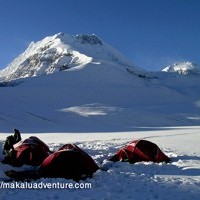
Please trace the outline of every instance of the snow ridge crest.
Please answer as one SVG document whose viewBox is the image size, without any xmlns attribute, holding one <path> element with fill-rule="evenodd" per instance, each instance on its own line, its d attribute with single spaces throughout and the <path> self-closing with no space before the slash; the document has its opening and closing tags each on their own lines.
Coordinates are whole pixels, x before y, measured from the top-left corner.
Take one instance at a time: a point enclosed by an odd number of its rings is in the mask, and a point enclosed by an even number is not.
<svg viewBox="0 0 200 200">
<path fill-rule="evenodd" d="M 31 42 L 27 49 L 20 55 L 10 64 L 4 69 L 0 71 L 0 81 L 9 81 L 21 78 L 31 77 L 35 76 L 39 76 L 45 74 L 49 74 L 69 69 L 74 67 L 78 68 L 86 66 L 93 61 L 101 63 L 103 62 L 126 66 L 134 66 L 131 62 L 124 57 L 119 51 L 110 46 L 97 36 L 93 34 L 89 35 L 81 34 L 73 36 L 61 32 L 52 36 L 45 37 L 43 40 L 36 42 Z"/>
</svg>

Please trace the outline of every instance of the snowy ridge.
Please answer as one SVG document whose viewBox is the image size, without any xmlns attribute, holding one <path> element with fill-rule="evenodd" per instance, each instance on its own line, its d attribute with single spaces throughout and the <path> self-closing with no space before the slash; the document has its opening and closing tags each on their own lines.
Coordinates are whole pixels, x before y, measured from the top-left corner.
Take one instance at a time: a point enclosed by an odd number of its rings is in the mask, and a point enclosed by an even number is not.
<svg viewBox="0 0 200 200">
<path fill-rule="evenodd" d="M 31 41 L 31 43 L 27 49 L 9 65 L 4 69 L 0 71 L 0 81 L 9 81 L 14 79 L 38 76 L 45 74 L 49 74 L 60 71 L 72 68 L 81 68 L 85 66 L 90 63 L 114 63 L 117 65 L 121 65 L 125 67 L 133 67 L 133 64 L 129 61 L 119 52 L 94 35 L 86 35 L 84 34 L 75 36 L 71 36 L 63 33 L 60 33 L 53 36 L 47 37 L 42 40 L 35 43 Z"/>
<path fill-rule="evenodd" d="M 175 72 L 179 74 L 188 75 L 196 75 L 200 74 L 200 66 L 197 65 L 197 64 L 190 62 L 185 62 L 181 63 L 178 63 L 168 66 L 161 71 L 168 72 Z"/>
</svg>

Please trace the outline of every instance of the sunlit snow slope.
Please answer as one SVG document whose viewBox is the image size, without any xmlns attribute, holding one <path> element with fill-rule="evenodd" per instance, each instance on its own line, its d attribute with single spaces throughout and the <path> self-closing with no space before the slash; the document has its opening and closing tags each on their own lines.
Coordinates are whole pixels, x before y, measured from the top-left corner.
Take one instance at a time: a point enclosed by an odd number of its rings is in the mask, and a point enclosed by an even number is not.
<svg viewBox="0 0 200 200">
<path fill-rule="evenodd" d="M 67 34 L 61 33 L 55 34 L 57 35 L 47 37 L 40 41 L 36 42 L 32 42 L 26 50 L 20 55 L 9 65 L 5 69 L 0 71 L 0 76 L 1 80 L 5 81 L 9 81 L 15 79 L 28 77 L 37 76 L 45 74 L 49 74 L 60 71 L 74 68 L 79 69 L 90 63 L 94 63 L 98 64 L 105 63 L 115 63 L 119 65 L 132 66 L 132 64 L 119 52 L 94 35 L 81 35 L 71 36 Z"/>
</svg>

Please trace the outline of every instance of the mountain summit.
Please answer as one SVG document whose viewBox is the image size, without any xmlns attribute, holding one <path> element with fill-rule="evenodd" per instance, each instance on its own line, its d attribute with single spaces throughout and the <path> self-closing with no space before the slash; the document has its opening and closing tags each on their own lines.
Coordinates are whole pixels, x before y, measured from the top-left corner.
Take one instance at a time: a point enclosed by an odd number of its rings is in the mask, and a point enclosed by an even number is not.
<svg viewBox="0 0 200 200">
<path fill-rule="evenodd" d="M 27 49 L 20 55 L 10 64 L 4 69 L 0 71 L 0 81 L 8 81 L 16 79 L 43 75 L 44 74 L 49 74 L 60 71 L 68 69 L 68 70 L 73 69 L 73 70 L 82 68 L 83 67 L 90 63 L 94 63 L 98 64 L 105 63 L 110 63 L 118 65 L 133 67 L 136 69 L 133 64 L 129 61 L 119 52 L 93 34 L 91 35 L 86 35 L 84 34 L 73 36 L 63 33 L 58 33 L 58 34 L 44 38 L 43 40 L 36 42 L 31 42 Z"/>
<path fill-rule="evenodd" d="M 168 66 L 161 71 L 168 72 L 174 72 L 179 74 L 188 75 L 193 75 L 200 74 L 200 66 L 197 65 L 197 64 L 190 62 L 180 62 L 182 63 L 178 63 Z"/>
</svg>

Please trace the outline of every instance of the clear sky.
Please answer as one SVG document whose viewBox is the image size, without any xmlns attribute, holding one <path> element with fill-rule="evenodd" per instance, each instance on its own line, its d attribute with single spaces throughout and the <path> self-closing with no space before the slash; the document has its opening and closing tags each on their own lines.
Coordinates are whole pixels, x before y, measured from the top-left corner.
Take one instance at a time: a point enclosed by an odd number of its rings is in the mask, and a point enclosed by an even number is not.
<svg viewBox="0 0 200 200">
<path fill-rule="evenodd" d="M 200 0 L 0 0 L 0 68 L 4 67 L 12 61 L 17 56 L 25 50 L 30 42 L 40 40 L 47 36 L 53 35 L 59 32 L 64 32 L 73 35 L 82 33 L 95 34 L 120 51 L 135 64 L 148 70 L 159 70 L 167 65 L 175 62 L 190 61 L 200 64 Z"/>
</svg>

